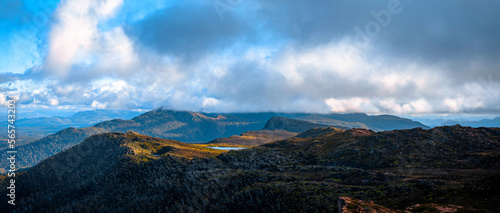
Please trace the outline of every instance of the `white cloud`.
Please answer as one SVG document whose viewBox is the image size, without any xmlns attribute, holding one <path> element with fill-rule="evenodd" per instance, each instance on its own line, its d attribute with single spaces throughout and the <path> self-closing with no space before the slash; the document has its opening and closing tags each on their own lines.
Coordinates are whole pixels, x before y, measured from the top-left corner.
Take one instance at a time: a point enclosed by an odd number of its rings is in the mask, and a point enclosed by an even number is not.
<svg viewBox="0 0 500 213">
<path fill-rule="evenodd" d="M 354 97 L 355 98 L 342 99 L 338 99 L 330 98 L 325 100 L 325 103 L 331 108 L 331 112 L 339 113 L 352 112 L 362 112 L 373 113 L 378 112 L 377 108 L 373 105 L 370 99 L 366 98 Z"/>
<path fill-rule="evenodd" d="M 8 100 L 6 96 L 7 95 L 5 95 L 2 93 L 0 93 L 0 106 L 7 106 L 8 102 Z"/>
<path fill-rule="evenodd" d="M 105 109 L 107 106 L 107 104 L 104 104 L 97 101 L 93 101 L 91 105 L 92 108 L 101 109 Z"/>
<path fill-rule="evenodd" d="M 108 78 L 104 78 L 106 79 L 101 79 L 97 80 L 92 83 L 91 82 L 92 88 L 92 90 L 96 92 L 97 94 L 101 94 L 107 92 L 112 93 L 127 92 L 123 90 L 130 89 L 132 89 L 132 87 L 128 85 L 125 81 L 121 80 L 116 80 Z"/>
<path fill-rule="evenodd" d="M 99 3 L 96 9 L 97 11 L 98 16 L 103 18 L 104 19 L 112 17 L 123 3 L 123 1 L 121 0 L 108 0 L 106 1 L 101 1 L 97 2 Z"/>
<path fill-rule="evenodd" d="M 114 28 L 110 31 L 102 31 L 98 26 L 114 16 L 122 4 L 122 0 L 114 0 L 100 1 L 96 0 L 84 1 L 69 0 L 62 3 L 56 11 L 56 22 L 52 27 L 49 37 L 49 47 L 44 69 L 55 78 L 64 79 L 72 77 L 72 72 L 76 72 L 74 68 L 75 65 L 86 67 L 98 67 L 102 68 L 100 71 L 112 69 L 128 69 L 135 59 L 131 42 L 125 36 L 121 27 Z M 90 72 L 90 70 L 82 71 L 83 72 Z"/>
<path fill-rule="evenodd" d="M 203 108 L 208 107 L 216 107 L 219 103 L 220 101 L 218 99 L 210 97 L 203 97 L 202 106 Z"/>
<path fill-rule="evenodd" d="M 56 99 L 49 99 L 47 102 L 47 104 L 51 106 L 55 106 L 59 105 L 59 101 Z"/>
</svg>

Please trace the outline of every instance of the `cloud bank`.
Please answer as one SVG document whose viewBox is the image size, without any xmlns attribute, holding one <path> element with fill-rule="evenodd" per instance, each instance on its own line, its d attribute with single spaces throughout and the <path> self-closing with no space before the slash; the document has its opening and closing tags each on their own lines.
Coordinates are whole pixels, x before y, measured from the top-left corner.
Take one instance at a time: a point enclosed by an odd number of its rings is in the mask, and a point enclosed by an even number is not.
<svg viewBox="0 0 500 213">
<path fill-rule="evenodd" d="M 447 113 L 500 113 L 500 15 L 496 10 L 500 5 L 500 1 L 435 1 L 383 0 L 366 2 L 356 1 L 318 1 L 313 4 L 304 0 L 290 1 L 238 1 L 208 0 L 184 2 L 170 1 L 153 1 L 146 3 L 117 0 L 97 1 L 79 1 L 70 0 L 60 2 L 53 14 L 47 30 L 43 61 L 19 75 L 5 71 L 0 74 L 0 88 L 3 93 L 2 99 L 16 95 L 25 106 L 135 109 L 165 106 L 174 109 L 226 112 L 247 111 L 326 112 L 354 112 L 408 114 Z"/>
</svg>

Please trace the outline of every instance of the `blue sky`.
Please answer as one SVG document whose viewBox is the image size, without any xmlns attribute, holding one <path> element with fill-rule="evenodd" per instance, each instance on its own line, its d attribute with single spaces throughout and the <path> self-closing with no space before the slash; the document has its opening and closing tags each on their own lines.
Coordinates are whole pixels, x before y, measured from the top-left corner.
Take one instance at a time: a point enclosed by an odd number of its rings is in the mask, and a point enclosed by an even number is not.
<svg viewBox="0 0 500 213">
<path fill-rule="evenodd" d="M 380 0 L 367 2 L 346 0 L 290 1 L 205 0 L 185 1 L 94 0 L 32 1 L 8 1 L 1 2 L 0 62 L 0 104 L 5 105 L 7 98 L 15 97 L 25 110 L 150 109 L 162 106 L 182 110 L 222 112 L 253 111 L 320 112 L 364 112 L 372 114 L 424 115 L 429 114 L 500 114 L 500 15 L 497 11 L 500 5 L 499 0 L 479 1 L 452 0 L 440 1 Z"/>
</svg>

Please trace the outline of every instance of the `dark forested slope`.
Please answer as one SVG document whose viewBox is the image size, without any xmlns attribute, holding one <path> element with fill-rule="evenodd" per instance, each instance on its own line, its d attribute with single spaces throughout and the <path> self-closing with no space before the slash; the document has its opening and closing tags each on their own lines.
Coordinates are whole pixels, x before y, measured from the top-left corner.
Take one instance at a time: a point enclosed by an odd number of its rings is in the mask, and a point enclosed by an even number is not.
<svg viewBox="0 0 500 213">
<path fill-rule="evenodd" d="M 143 211 L 148 212 L 260 212 L 338 212 L 338 207 L 353 210 L 366 208 L 383 212 L 410 210 L 414 212 L 437 212 L 440 207 L 472 212 L 496 212 L 500 210 L 499 184 L 500 128 L 472 128 L 453 126 L 435 128 L 430 130 L 418 129 L 383 132 L 355 129 L 345 131 L 333 128 L 314 129 L 295 137 L 248 149 L 218 154 L 223 151 L 211 150 L 199 145 L 186 144 L 174 141 L 148 137 L 131 132 L 127 134 L 109 133 L 92 136 L 79 145 L 47 159 L 16 178 L 18 186 L 18 210 L 22 212 L 34 211 L 49 212 L 129 212 Z M 2 180 L 0 193 L 5 193 L 6 180 Z M 0 207 L 4 209 L 10 208 L 3 201 Z M 64 162 L 77 162 L 68 165 Z"/>
</svg>

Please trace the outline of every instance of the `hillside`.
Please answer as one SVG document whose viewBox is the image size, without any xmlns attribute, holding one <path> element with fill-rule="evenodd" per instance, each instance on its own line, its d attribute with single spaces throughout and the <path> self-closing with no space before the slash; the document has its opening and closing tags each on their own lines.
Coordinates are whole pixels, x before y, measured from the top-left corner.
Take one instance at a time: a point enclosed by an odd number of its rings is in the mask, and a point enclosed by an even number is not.
<svg viewBox="0 0 500 213">
<path fill-rule="evenodd" d="M 47 159 L 21 175 L 15 180 L 19 187 L 18 212 L 40 211 L 45 212 L 122 212 L 127 211 L 168 212 L 338 212 L 338 208 L 353 211 L 366 209 L 377 212 L 401 212 L 405 210 L 413 212 L 436 212 L 440 209 L 452 209 L 463 212 L 500 212 L 500 171 L 500 128 L 473 128 L 452 126 L 435 128 L 430 130 L 419 129 L 378 132 L 362 129 L 342 130 L 327 128 L 309 130 L 305 137 L 295 137 L 248 149 L 219 154 L 200 145 L 191 145 L 169 140 L 158 139 L 132 133 L 109 133 L 92 136 L 79 145 Z M 1 193 L 5 193 L 5 180 L 0 181 Z M 6 202 L 0 202 L 0 208 L 7 209 Z M 72 163 L 68 164 L 68 159 L 77 159 Z"/>
<path fill-rule="evenodd" d="M 335 114 L 319 114 L 319 116 L 331 119 L 343 121 L 348 122 L 362 123 L 366 125 L 370 129 L 376 131 L 381 131 L 388 130 L 388 131 L 400 129 L 409 129 L 416 128 L 420 127 L 425 129 L 429 129 L 429 127 L 420 123 L 416 121 L 391 115 L 378 115 L 370 116 L 366 114 L 362 113 L 340 114 Z"/>
<path fill-rule="evenodd" d="M 216 138 L 227 137 L 240 134 L 244 132 L 259 129 L 261 123 L 249 121 L 230 115 L 214 115 L 214 117 L 209 116 L 202 113 L 183 111 L 166 110 L 160 109 L 153 110 L 136 117 L 130 120 L 113 120 L 100 123 L 93 127 L 105 129 L 106 131 L 123 132 L 131 130 L 149 136 L 164 138 L 173 139 L 185 142 L 204 142 L 212 140 Z"/>
<path fill-rule="evenodd" d="M 269 120 L 264 127 L 263 130 L 286 130 L 286 131 L 299 133 L 307 130 L 313 128 L 320 128 L 329 127 L 329 125 L 314 123 L 306 121 L 299 120 L 282 117 L 278 117 L 276 116 L 269 119 Z M 344 127 L 339 127 L 342 128 Z"/>
<path fill-rule="evenodd" d="M 83 128 L 68 128 L 25 145 L 17 146 L 19 157 L 18 165 L 20 168 L 31 167 L 42 160 L 79 143 L 86 138 L 95 134 L 109 132 L 122 132 L 133 131 L 150 136 L 180 140 L 184 142 L 205 141 L 209 141 L 216 138 L 227 137 L 247 131 L 261 128 L 259 122 L 249 122 L 233 116 L 225 116 L 219 115 L 215 117 L 211 117 L 198 113 L 183 111 L 177 111 L 158 109 L 145 113 L 130 120 L 116 119 L 99 123 L 91 127 Z M 7 161 L 0 161 L 0 168 L 7 168 Z M 0 157 L 6 158 L 6 152 L 1 152 Z M 0 173 L 5 172 L 0 169 Z"/>
<path fill-rule="evenodd" d="M 207 143 L 221 146 L 225 145 L 236 146 L 253 146 L 260 145 L 272 142 L 279 140 L 283 140 L 289 138 L 299 135 L 303 137 L 313 131 L 313 132 L 319 128 L 325 131 L 331 132 L 332 129 L 341 130 L 333 127 L 327 127 L 330 125 L 308 122 L 306 121 L 274 116 L 270 119 L 268 121 L 262 130 L 256 131 L 250 131 L 237 135 L 225 138 L 218 138 Z M 343 126 L 339 128 L 348 128 Z M 299 133 L 306 131 L 305 133 L 299 134 Z"/>
<path fill-rule="evenodd" d="M 500 156 L 500 128 L 478 128 L 455 126 L 436 127 L 430 130 L 418 129 L 377 132 L 361 129 L 353 129 L 341 132 L 333 130 L 331 135 L 318 131 L 318 138 L 311 134 L 306 138 L 300 138 L 301 134 L 296 137 L 263 145 L 261 146 L 288 150 L 292 153 L 299 152 L 303 149 L 314 154 L 314 162 L 324 165 L 336 165 L 370 169 L 376 169 L 396 167 L 440 168 L 455 169 L 500 169 L 500 164 L 497 160 Z M 310 143 L 313 138 L 315 143 Z"/>
<path fill-rule="evenodd" d="M 313 128 L 296 135 L 297 138 L 311 138 L 324 137 L 326 136 L 344 132 L 345 130 L 340 129 L 332 127 L 328 127 L 326 128 Z"/>
<path fill-rule="evenodd" d="M 343 129 L 360 128 L 365 129 L 371 129 L 366 124 L 359 122 L 349 122 L 323 117 L 320 115 L 313 114 L 313 115 L 302 116 L 294 118 L 294 119 L 306 121 L 314 123 L 322 124 L 326 125 L 331 126 L 341 127 Z"/>
<path fill-rule="evenodd" d="M 240 135 L 234 135 L 230 137 L 222 138 L 218 138 L 207 143 L 221 146 L 225 145 L 238 146 L 253 146 L 260 145 L 268 143 L 293 137 L 302 132 L 312 128 L 327 127 L 328 125 L 313 123 L 305 121 L 293 119 L 282 117 L 274 116 L 266 122 L 266 124 L 262 130 L 256 131 L 250 131 L 243 133 Z"/>
<path fill-rule="evenodd" d="M 86 138 L 93 135 L 105 132 L 105 130 L 99 128 L 91 127 L 76 129 L 78 128 L 70 128 L 62 130 L 54 134 L 48 136 L 26 145 L 16 147 L 18 154 L 17 164 L 18 168 L 24 168 L 33 166 L 42 160 L 71 147 L 79 143 Z M 0 165 L 2 169 L 8 167 L 8 161 L 0 161 Z M 4 159 L 8 157 L 6 151 L 0 152 L 0 157 Z M 0 170 L 0 174 L 1 173 L 5 172 Z"/>
<path fill-rule="evenodd" d="M 226 138 L 218 138 L 207 143 L 209 144 L 221 146 L 255 146 L 276 141 L 277 140 L 281 140 L 296 136 L 298 134 L 293 132 L 289 132 L 285 130 L 261 130 L 257 131 L 249 131 L 236 136 L 237 135 Z"/>
</svg>

